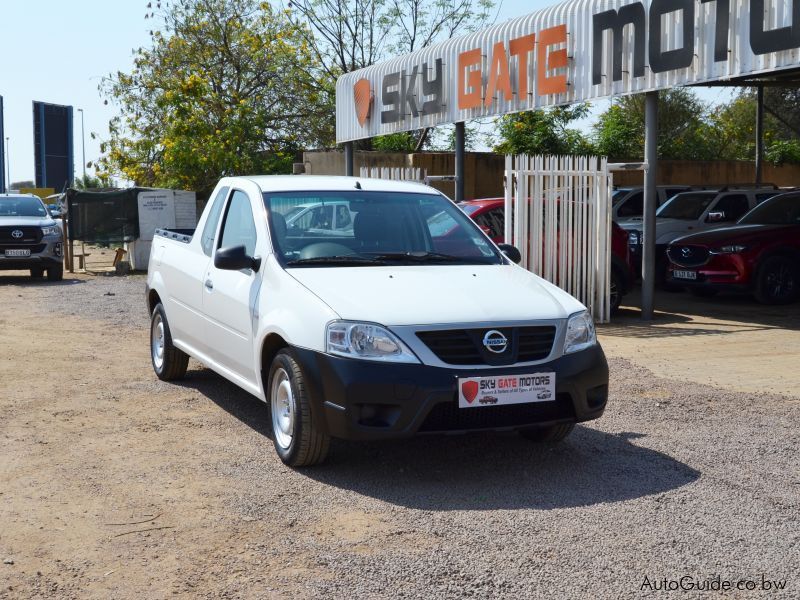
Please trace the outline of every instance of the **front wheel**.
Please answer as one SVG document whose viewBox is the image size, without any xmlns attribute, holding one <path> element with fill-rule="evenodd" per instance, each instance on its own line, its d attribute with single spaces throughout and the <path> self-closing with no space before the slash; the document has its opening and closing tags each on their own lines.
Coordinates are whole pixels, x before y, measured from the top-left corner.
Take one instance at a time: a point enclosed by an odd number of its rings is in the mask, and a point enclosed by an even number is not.
<svg viewBox="0 0 800 600">
<path fill-rule="evenodd" d="M 151 360 L 154 371 L 159 379 L 166 381 L 171 381 L 183 378 L 187 370 L 189 357 L 188 355 L 174 346 L 163 305 L 159 303 L 154 308 L 151 319 L 151 330 L 150 334 L 151 344 Z"/>
<path fill-rule="evenodd" d="M 610 306 L 610 312 L 613 314 L 617 312 L 621 304 L 623 293 L 623 279 L 617 269 L 613 268 L 612 267 L 610 275 L 610 298 L 609 302 Z"/>
<path fill-rule="evenodd" d="M 43 268 L 35 267 L 37 268 L 31 268 L 30 270 L 30 274 L 33 279 L 40 279 L 44 277 L 45 272 Z"/>
<path fill-rule="evenodd" d="M 270 369 L 268 385 L 269 401 L 274 446 L 281 460 L 287 465 L 293 467 L 311 466 L 322 462 L 328 453 L 330 438 L 322 429 L 312 413 L 310 400 L 301 368 L 289 349 L 283 349 L 275 356 Z"/>
<path fill-rule="evenodd" d="M 558 442 L 564 439 L 574 430 L 575 423 L 568 423 L 566 424 L 560 424 L 547 427 L 520 429 L 519 434 L 526 439 L 537 442 Z"/>
<path fill-rule="evenodd" d="M 48 267 L 47 272 L 47 277 L 48 281 L 63 281 L 63 264 L 59 264 L 52 266 Z"/>
<path fill-rule="evenodd" d="M 796 300 L 800 291 L 800 276 L 796 262 L 786 256 L 775 256 L 767 258 L 760 266 L 756 280 L 755 296 L 758 301 L 765 304 L 785 304 Z"/>
</svg>

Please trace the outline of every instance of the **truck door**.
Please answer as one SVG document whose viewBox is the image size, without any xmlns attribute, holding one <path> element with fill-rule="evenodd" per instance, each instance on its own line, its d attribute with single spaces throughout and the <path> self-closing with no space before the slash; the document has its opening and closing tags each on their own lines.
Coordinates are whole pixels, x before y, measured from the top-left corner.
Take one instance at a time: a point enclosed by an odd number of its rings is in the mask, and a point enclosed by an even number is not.
<svg viewBox="0 0 800 600">
<path fill-rule="evenodd" d="M 258 386 L 253 342 L 257 325 L 257 317 L 252 307 L 256 307 L 262 278 L 251 268 L 235 271 L 218 269 L 213 265 L 213 257 L 209 264 L 204 284 L 203 307 L 206 325 L 206 341 L 210 357 L 221 366 L 252 385 Z M 214 247 L 214 254 L 221 248 L 244 245 L 249 256 L 265 256 L 266 240 L 259 239 L 250 198 L 244 191 L 234 189 L 226 206 L 218 240 Z"/>
</svg>

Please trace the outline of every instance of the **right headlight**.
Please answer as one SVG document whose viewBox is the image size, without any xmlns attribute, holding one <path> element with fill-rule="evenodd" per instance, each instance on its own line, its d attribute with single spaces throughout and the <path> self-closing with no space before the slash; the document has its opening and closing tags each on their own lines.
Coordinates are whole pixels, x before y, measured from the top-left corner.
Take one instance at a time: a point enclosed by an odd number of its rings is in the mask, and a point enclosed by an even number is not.
<svg viewBox="0 0 800 600">
<path fill-rule="evenodd" d="M 596 344 L 596 337 L 594 323 L 592 316 L 588 311 L 584 310 L 569 317 L 567 325 L 565 342 L 564 347 L 564 354 L 572 353 L 586 349 Z"/>
<path fill-rule="evenodd" d="M 629 245 L 639 245 L 641 242 L 641 232 L 637 230 L 630 230 L 628 233 L 628 241 Z"/>
<path fill-rule="evenodd" d="M 326 326 L 326 351 L 331 354 L 353 358 L 377 361 L 412 363 L 419 363 L 418 359 L 408 347 L 395 335 L 385 328 L 377 324 L 342 321 L 333 321 Z"/>
</svg>

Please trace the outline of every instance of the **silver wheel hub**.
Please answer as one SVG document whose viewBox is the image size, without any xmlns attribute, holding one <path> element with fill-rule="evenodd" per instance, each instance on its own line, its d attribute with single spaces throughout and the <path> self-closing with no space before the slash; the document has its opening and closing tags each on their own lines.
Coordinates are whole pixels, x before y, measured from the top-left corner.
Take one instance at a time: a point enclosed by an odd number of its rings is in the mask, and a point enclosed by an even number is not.
<svg viewBox="0 0 800 600">
<path fill-rule="evenodd" d="M 151 329 L 151 351 L 153 362 L 157 369 L 161 369 L 164 362 L 165 338 L 165 330 L 163 321 L 160 315 L 158 313 L 154 318 L 154 319 Z"/>
<path fill-rule="evenodd" d="M 270 394 L 270 402 L 273 432 L 276 444 L 283 449 L 288 449 L 291 445 L 293 437 L 296 407 L 289 376 L 285 369 L 279 367 L 274 374 Z"/>
</svg>

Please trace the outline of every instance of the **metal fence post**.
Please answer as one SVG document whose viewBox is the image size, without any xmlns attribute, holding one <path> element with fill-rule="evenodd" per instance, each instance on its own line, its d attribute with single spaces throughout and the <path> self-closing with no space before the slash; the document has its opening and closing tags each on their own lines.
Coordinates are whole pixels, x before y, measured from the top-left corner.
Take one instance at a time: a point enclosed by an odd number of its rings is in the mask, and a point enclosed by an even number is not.
<svg viewBox="0 0 800 600">
<path fill-rule="evenodd" d="M 658 92 L 648 92 L 645 96 L 645 160 L 647 164 L 647 168 L 644 174 L 644 200 L 642 254 L 642 272 L 641 313 L 642 319 L 648 321 L 653 319 L 654 309 L 654 295 L 656 271 L 655 215 L 657 206 L 657 191 L 656 187 L 657 167 L 658 106 Z"/>
</svg>

